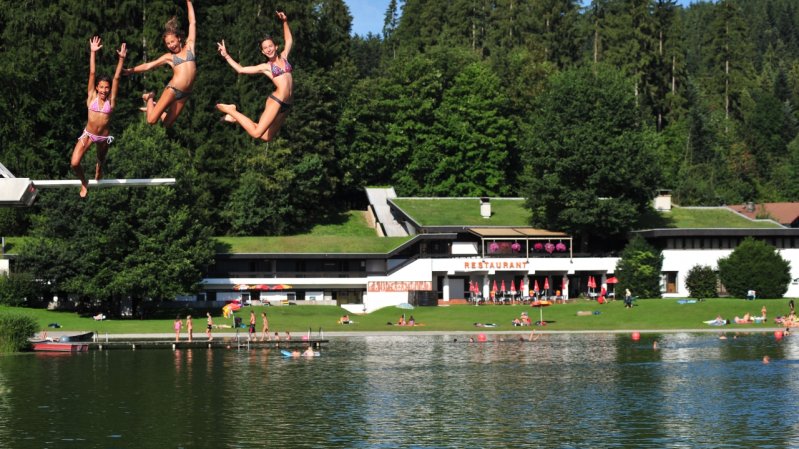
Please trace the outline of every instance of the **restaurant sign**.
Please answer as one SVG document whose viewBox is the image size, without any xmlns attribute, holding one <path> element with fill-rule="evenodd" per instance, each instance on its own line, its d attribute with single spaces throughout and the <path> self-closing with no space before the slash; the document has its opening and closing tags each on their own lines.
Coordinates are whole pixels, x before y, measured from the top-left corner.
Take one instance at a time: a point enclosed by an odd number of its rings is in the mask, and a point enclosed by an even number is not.
<svg viewBox="0 0 799 449">
<path fill-rule="evenodd" d="M 431 291 L 433 290 L 431 281 L 369 281 L 367 284 L 367 292 L 397 292 L 420 291 Z"/>
<path fill-rule="evenodd" d="M 468 271 L 473 270 L 528 270 L 528 260 L 492 260 L 490 261 L 464 261 L 464 270 Z"/>
</svg>

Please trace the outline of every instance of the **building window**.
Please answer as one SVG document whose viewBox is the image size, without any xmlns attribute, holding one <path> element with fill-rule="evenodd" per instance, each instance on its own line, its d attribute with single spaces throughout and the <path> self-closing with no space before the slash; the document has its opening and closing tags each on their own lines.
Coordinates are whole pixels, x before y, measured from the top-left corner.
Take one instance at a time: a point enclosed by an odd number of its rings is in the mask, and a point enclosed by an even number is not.
<svg viewBox="0 0 799 449">
<path fill-rule="evenodd" d="M 661 293 L 677 293 L 677 272 L 661 272 Z"/>
</svg>

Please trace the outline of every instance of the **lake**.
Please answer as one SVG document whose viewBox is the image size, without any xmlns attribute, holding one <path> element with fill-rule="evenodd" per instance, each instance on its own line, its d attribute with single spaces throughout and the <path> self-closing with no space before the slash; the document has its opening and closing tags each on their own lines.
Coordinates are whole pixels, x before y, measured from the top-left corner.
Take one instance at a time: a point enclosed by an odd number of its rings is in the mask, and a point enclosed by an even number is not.
<svg viewBox="0 0 799 449">
<path fill-rule="evenodd" d="M 375 336 L 332 338 L 317 358 L 286 359 L 275 349 L 240 350 L 117 350 L 68 355 L 29 353 L 0 356 L 0 448 L 322 448 L 487 448 L 492 447 L 601 448 L 799 448 L 799 335 L 776 340 L 773 334 L 728 334 L 724 341 L 716 334 L 644 334 L 639 342 L 625 334 L 545 334 L 535 341 L 518 342 L 519 335 L 489 336 L 489 343 L 468 343 L 468 336 Z"/>
</svg>

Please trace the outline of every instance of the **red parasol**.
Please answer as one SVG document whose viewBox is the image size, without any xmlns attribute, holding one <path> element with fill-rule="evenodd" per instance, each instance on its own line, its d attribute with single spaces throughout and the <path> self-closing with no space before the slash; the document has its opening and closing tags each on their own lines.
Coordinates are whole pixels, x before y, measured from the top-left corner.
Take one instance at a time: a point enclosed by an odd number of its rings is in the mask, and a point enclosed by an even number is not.
<svg viewBox="0 0 799 449">
<path fill-rule="evenodd" d="M 540 289 L 539 290 L 539 285 L 537 280 L 538 279 L 534 280 L 534 292 L 537 293 L 538 293 Z"/>
<path fill-rule="evenodd" d="M 544 283 L 544 290 L 548 292 L 549 288 L 549 282 L 548 277 L 546 277 Z"/>
<path fill-rule="evenodd" d="M 615 277 L 611 277 L 606 280 L 606 282 L 609 284 L 613 284 L 618 283 L 618 279 Z"/>
<path fill-rule="evenodd" d="M 596 288 L 596 283 L 593 276 L 589 276 L 587 286 L 590 288 Z"/>
<path fill-rule="evenodd" d="M 500 291 L 503 293 L 507 292 L 506 291 L 506 285 L 504 279 L 503 279 L 501 283 L 501 286 Z"/>
<path fill-rule="evenodd" d="M 491 289 L 492 294 L 495 294 L 498 289 L 496 280 L 494 280 L 493 282 L 492 291 Z"/>
<path fill-rule="evenodd" d="M 511 295 L 514 295 L 514 297 L 516 293 L 515 282 L 514 280 L 511 280 L 510 291 Z"/>
</svg>

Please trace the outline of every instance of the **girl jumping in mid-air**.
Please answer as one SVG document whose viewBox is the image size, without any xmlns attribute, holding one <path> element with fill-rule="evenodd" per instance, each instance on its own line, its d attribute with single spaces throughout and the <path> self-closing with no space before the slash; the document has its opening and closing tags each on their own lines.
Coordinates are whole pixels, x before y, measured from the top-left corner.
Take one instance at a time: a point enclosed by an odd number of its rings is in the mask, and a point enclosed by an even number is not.
<svg viewBox="0 0 799 449">
<path fill-rule="evenodd" d="M 102 48 L 101 37 L 95 36 L 90 41 L 90 64 L 87 101 L 88 113 L 87 124 L 77 142 L 73 151 L 71 159 L 71 167 L 74 172 L 81 182 L 80 196 L 85 197 L 88 192 L 88 183 L 81 165 L 81 161 L 85 153 L 93 143 L 97 146 L 97 161 L 95 173 L 95 179 L 99 181 L 102 177 L 102 165 L 105 161 L 110 144 L 114 137 L 109 135 L 110 116 L 115 106 L 115 102 L 118 89 L 118 83 L 126 54 L 126 44 L 122 43 L 120 48 L 117 52 L 119 57 L 113 81 L 106 76 L 95 77 L 95 65 L 96 53 Z"/>
<path fill-rule="evenodd" d="M 218 45 L 218 51 L 238 74 L 263 74 L 272 80 L 276 88 L 269 96 L 266 101 L 264 110 L 258 122 L 254 122 L 237 110 L 235 105 L 229 104 L 217 104 L 216 108 L 225 113 L 224 120 L 230 122 L 239 123 L 244 130 L 254 138 L 259 138 L 269 142 L 278 132 L 285 120 L 287 112 L 292 107 L 293 89 L 292 67 L 287 59 L 293 44 L 292 36 L 285 12 L 276 12 L 277 17 L 282 21 L 284 37 L 284 48 L 279 54 L 274 39 L 270 36 L 263 38 L 260 45 L 261 53 L 266 57 L 267 62 L 254 66 L 243 67 L 230 56 L 226 49 L 224 39 Z"/>
<path fill-rule="evenodd" d="M 191 0 L 186 0 L 189 24 L 188 36 L 184 38 L 184 34 L 180 29 L 175 16 L 166 23 L 163 38 L 165 44 L 169 52 L 153 61 L 141 64 L 125 71 L 126 75 L 145 72 L 163 65 L 170 65 L 173 70 L 173 76 L 156 103 L 155 98 L 155 92 L 145 93 L 142 97 L 145 103 L 146 120 L 150 124 L 154 124 L 160 119 L 164 125 L 168 127 L 172 125 L 180 114 L 191 92 L 196 75 L 196 54 L 195 50 L 196 28 L 195 14 Z"/>
</svg>

